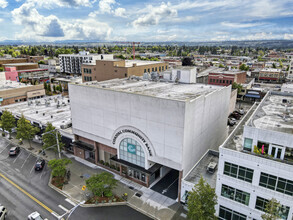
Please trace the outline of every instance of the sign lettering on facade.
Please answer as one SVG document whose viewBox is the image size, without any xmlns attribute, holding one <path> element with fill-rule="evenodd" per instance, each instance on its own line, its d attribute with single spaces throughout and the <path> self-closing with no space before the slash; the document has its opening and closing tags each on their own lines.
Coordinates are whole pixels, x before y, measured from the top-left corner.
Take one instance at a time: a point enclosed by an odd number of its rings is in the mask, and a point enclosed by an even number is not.
<svg viewBox="0 0 293 220">
<path fill-rule="evenodd" d="M 125 129 L 118 131 L 115 135 L 112 142 L 114 146 L 115 144 L 117 139 L 121 134 L 125 133 L 129 133 L 133 134 L 139 138 L 144 144 L 147 149 L 150 156 L 152 156 L 153 155 L 149 145 L 145 139 L 144 137 L 143 137 L 137 132 L 130 129 Z M 127 150 L 129 150 L 128 148 L 127 146 Z M 135 147 L 134 144 L 133 146 Z M 136 147 L 135 150 L 136 152 Z"/>
</svg>

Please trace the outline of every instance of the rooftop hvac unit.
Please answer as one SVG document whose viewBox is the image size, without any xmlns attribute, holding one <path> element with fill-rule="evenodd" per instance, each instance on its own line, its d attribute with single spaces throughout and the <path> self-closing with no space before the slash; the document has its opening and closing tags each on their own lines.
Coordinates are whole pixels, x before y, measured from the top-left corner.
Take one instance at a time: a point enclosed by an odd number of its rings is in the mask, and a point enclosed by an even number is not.
<svg viewBox="0 0 293 220">
<path fill-rule="evenodd" d="M 43 116 L 45 116 L 45 113 L 43 113 Z"/>
<path fill-rule="evenodd" d="M 210 162 L 207 167 L 207 172 L 213 174 L 215 172 L 217 165 L 217 163 L 215 162 Z"/>
</svg>

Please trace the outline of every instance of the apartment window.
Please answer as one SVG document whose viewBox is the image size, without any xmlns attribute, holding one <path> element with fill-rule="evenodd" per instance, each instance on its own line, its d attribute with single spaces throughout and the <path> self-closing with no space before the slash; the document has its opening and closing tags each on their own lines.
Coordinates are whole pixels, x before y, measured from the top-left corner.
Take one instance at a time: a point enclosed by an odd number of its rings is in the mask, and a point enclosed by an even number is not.
<svg viewBox="0 0 293 220">
<path fill-rule="evenodd" d="M 215 83 L 215 79 L 213 79 L 214 84 Z"/>
<path fill-rule="evenodd" d="M 125 77 L 127 77 L 127 73 L 125 73 Z"/>
<path fill-rule="evenodd" d="M 85 75 L 84 77 L 84 81 L 87 81 L 87 77 Z"/>
<path fill-rule="evenodd" d="M 150 73 L 150 68 L 148 68 L 148 72 Z"/>
<path fill-rule="evenodd" d="M 155 67 L 155 71 L 157 71 L 157 67 Z"/>
<path fill-rule="evenodd" d="M 250 194 L 245 192 L 223 184 L 222 187 L 221 194 L 222 196 L 238 202 L 248 206 L 249 204 Z"/>
<path fill-rule="evenodd" d="M 230 84 L 232 84 L 232 80 L 230 80 Z"/>
<path fill-rule="evenodd" d="M 220 206 L 219 215 L 219 219 L 224 220 L 246 220 L 247 216 L 240 213 L 227 208 L 223 206 Z"/>
<path fill-rule="evenodd" d="M 220 80 L 220 83 L 222 83 L 222 80 Z"/>
<path fill-rule="evenodd" d="M 223 84 L 225 84 L 225 80 L 223 80 Z"/>
<path fill-rule="evenodd" d="M 259 185 L 266 188 L 273 190 L 292 196 L 293 194 L 293 181 L 292 181 L 282 178 L 264 173 L 261 173 Z"/>
<path fill-rule="evenodd" d="M 275 190 L 276 185 L 277 181 L 277 177 L 275 176 L 264 173 L 261 173 L 259 185 L 266 188 L 270 189 Z"/>
<path fill-rule="evenodd" d="M 152 68 L 152 72 L 154 72 L 154 68 Z"/>
<path fill-rule="evenodd" d="M 217 79 L 216 82 L 217 83 L 220 81 Z"/>
<path fill-rule="evenodd" d="M 168 68 L 168 66 L 166 66 L 166 71 Z"/>
<path fill-rule="evenodd" d="M 212 83 L 212 79 L 210 79 L 210 83 Z"/>
<path fill-rule="evenodd" d="M 244 150 L 251 151 L 252 147 L 252 142 L 253 140 L 249 138 L 245 138 L 244 141 Z"/>
<path fill-rule="evenodd" d="M 89 81 L 92 81 L 92 77 L 89 77 Z"/>
<path fill-rule="evenodd" d="M 159 67 L 159 71 L 161 72 L 161 67 Z"/>
<path fill-rule="evenodd" d="M 162 71 L 164 71 L 164 66 L 162 66 Z"/>
<path fill-rule="evenodd" d="M 269 200 L 259 197 L 257 197 L 256 202 L 255 208 L 259 210 L 264 211 L 267 203 L 268 203 Z"/>
<path fill-rule="evenodd" d="M 144 73 L 146 73 L 146 69 L 144 69 Z"/>
<path fill-rule="evenodd" d="M 236 165 L 231 163 L 225 162 L 224 170 L 224 174 L 229 176 L 243 180 L 247 182 L 252 182 L 253 174 L 253 170 L 251 169 Z"/>
<path fill-rule="evenodd" d="M 278 181 L 276 190 L 279 192 L 284 193 L 288 195 L 293 195 L 293 181 L 287 180 L 282 178 L 278 178 Z"/>
</svg>

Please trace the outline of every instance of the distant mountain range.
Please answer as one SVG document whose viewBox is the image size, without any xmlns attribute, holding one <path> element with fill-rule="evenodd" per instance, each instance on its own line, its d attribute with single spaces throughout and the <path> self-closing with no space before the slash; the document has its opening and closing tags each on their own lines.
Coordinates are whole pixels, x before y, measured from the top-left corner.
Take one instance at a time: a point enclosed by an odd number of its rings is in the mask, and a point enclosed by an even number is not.
<svg viewBox="0 0 293 220">
<path fill-rule="evenodd" d="M 166 42 L 141 42 L 141 45 L 173 45 L 184 46 L 182 45 L 191 46 L 229 46 L 248 47 L 252 47 L 275 48 L 293 48 L 293 40 L 255 40 L 251 41 L 217 41 L 211 42 L 213 41 L 207 42 L 178 42 L 174 41 Z M 6 40 L 4 41 L 0 41 L 0 45 L 41 45 L 72 46 L 72 45 L 79 46 L 85 46 L 89 47 L 105 45 L 113 45 L 117 44 L 116 42 L 104 41 L 106 42 L 97 41 L 91 40 L 93 41 L 79 40 L 69 40 L 49 42 L 26 42 L 18 40 Z"/>
</svg>

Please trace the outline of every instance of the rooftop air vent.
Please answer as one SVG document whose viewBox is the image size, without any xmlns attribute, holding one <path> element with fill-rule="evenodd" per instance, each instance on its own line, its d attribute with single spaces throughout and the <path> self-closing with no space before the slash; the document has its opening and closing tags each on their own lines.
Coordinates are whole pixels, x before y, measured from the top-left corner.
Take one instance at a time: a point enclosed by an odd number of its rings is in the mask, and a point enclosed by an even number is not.
<svg viewBox="0 0 293 220">
<path fill-rule="evenodd" d="M 36 111 L 36 114 L 38 114 L 38 111 Z"/>
<path fill-rule="evenodd" d="M 45 116 L 45 113 L 43 113 L 43 116 Z"/>
<path fill-rule="evenodd" d="M 215 172 L 217 165 L 217 163 L 215 162 L 210 162 L 207 167 L 207 172 L 213 174 Z"/>
</svg>

